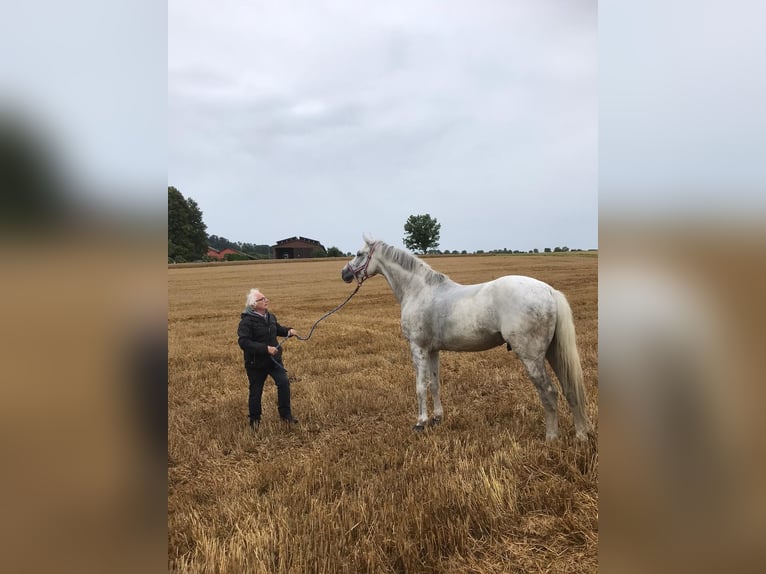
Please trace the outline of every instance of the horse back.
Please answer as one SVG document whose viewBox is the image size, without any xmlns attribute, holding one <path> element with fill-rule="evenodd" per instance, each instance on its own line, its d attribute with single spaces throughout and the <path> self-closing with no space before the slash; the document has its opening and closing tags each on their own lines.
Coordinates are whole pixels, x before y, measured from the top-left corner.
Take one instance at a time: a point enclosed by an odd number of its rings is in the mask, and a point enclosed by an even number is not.
<svg viewBox="0 0 766 574">
<path fill-rule="evenodd" d="M 452 284 L 435 286 L 421 291 L 417 297 L 402 304 L 402 329 L 407 339 L 422 347 L 434 350 L 479 351 L 496 347 L 508 341 L 509 335 L 516 333 L 527 333 L 533 330 L 540 332 L 540 337 L 552 337 L 555 324 L 555 301 L 552 295 L 552 288 L 539 280 L 522 276 L 506 276 L 486 283 L 471 285 Z"/>
</svg>

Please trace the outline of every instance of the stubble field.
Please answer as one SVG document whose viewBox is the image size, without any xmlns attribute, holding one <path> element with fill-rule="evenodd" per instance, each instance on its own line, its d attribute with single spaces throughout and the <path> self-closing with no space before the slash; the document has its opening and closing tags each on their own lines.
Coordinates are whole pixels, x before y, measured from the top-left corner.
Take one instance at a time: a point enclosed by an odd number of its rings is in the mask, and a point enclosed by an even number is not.
<svg viewBox="0 0 766 574">
<path fill-rule="evenodd" d="M 597 572 L 598 506 L 597 254 L 590 253 L 539 255 L 435 257 L 424 260 L 459 283 L 479 283 L 509 274 L 529 275 L 547 282 L 567 295 L 575 321 L 588 398 L 588 411 L 597 435 L 586 445 L 575 440 L 569 408 L 560 398 L 560 440 L 546 444 L 541 404 L 516 355 L 502 347 L 479 353 L 441 353 L 441 388 L 445 415 L 442 424 L 418 434 L 411 429 L 417 416 L 413 372 L 407 344 L 400 331 L 398 304 L 383 277 L 370 278 L 344 308 L 320 323 L 308 343 L 292 338 L 285 343 L 284 359 L 292 384 L 293 413 L 301 424 L 288 429 L 278 420 L 274 383 L 268 378 L 263 397 L 264 413 L 260 429 L 252 434 L 247 424 L 247 380 L 235 334 L 247 291 L 256 286 L 271 300 L 270 308 L 281 324 L 292 327 L 305 337 L 316 320 L 345 299 L 354 288 L 339 279 L 344 260 L 271 261 L 201 267 L 175 267 L 168 270 L 168 561 L 175 572 L 335 573 L 472 572 Z"/>
</svg>

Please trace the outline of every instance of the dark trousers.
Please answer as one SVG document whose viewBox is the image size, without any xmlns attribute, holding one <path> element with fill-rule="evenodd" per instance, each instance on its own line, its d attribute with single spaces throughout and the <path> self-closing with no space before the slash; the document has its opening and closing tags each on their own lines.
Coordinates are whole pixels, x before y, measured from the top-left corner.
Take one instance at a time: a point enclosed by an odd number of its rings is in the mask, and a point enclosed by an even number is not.
<svg viewBox="0 0 766 574">
<path fill-rule="evenodd" d="M 260 420 L 262 412 L 261 401 L 264 384 L 267 376 L 271 376 L 275 383 L 277 388 L 278 410 L 280 418 L 291 418 L 290 386 L 286 370 L 274 363 L 273 365 L 265 369 L 246 369 L 249 382 L 249 416 L 251 420 Z"/>
</svg>

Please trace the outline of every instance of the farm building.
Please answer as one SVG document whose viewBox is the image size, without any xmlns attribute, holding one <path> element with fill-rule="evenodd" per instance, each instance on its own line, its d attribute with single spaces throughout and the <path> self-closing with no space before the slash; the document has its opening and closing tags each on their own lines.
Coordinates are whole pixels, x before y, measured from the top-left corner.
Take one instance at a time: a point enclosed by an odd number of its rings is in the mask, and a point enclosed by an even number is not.
<svg viewBox="0 0 766 574">
<path fill-rule="evenodd" d="M 276 245 L 272 246 L 272 257 L 276 259 L 285 259 L 310 258 L 320 256 L 325 256 L 327 252 L 325 248 L 319 241 L 303 237 L 293 237 L 277 241 Z"/>
<path fill-rule="evenodd" d="M 210 246 L 208 246 L 207 256 L 211 259 L 223 260 L 227 257 L 225 256 L 230 254 L 237 255 L 243 255 L 251 258 L 253 257 L 231 248 L 227 248 L 220 250 Z"/>
</svg>

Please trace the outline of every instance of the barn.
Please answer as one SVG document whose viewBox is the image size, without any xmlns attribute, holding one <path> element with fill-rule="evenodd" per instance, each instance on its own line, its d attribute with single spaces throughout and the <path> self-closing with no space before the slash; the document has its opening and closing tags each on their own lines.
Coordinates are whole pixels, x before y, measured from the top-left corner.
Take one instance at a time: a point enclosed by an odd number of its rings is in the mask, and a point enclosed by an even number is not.
<svg viewBox="0 0 766 574">
<path fill-rule="evenodd" d="M 319 241 L 300 236 L 298 237 L 293 237 L 277 241 L 276 245 L 272 245 L 272 258 L 277 259 L 291 259 L 321 257 L 326 256 L 327 252 L 325 248 Z"/>
</svg>

